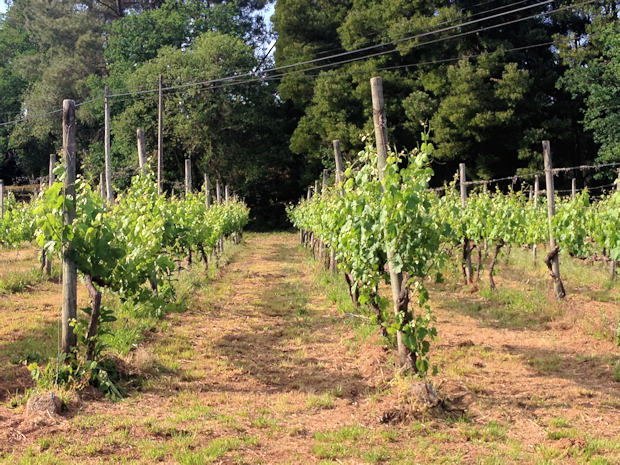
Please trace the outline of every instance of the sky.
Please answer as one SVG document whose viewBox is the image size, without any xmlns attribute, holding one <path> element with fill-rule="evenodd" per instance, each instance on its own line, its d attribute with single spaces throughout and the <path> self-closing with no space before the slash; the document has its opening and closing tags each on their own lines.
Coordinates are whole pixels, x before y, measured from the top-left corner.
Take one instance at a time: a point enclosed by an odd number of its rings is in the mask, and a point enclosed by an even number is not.
<svg viewBox="0 0 620 465">
<path fill-rule="evenodd" d="M 4 0 L 0 0 L 0 13 L 4 13 L 6 10 L 6 4 Z"/>
</svg>

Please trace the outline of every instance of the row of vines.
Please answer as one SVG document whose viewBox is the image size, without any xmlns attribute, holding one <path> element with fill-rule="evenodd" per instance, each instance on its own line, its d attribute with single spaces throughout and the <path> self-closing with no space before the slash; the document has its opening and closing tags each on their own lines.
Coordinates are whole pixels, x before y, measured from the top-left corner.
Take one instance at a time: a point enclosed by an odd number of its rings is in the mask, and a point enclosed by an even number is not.
<svg viewBox="0 0 620 465">
<path fill-rule="evenodd" d="M 491 258 L 487 272 L 490 288 L 495 289 L 494 275 L 497 258 L 502 248 L 538 246 L 550 240 L 545 197 L 533 201 L 524 191 L 490 192 L 481 190 L 470 193 L 465 208 L 455 184 L 446 186 L 442 194 L 427 188 L 433 172 L 429 167 L 429 156 L 433 149 L 432 144 L 425 143 L 414 152 L 389 152 L 384 180 L 379 181 L 376 149 L 370 144 L 341 175 L 341 183 L 313 194 L 288 210 L 289 219 L 300 231 L 304 243 L 329 249 L 348 282 L 354 302 L 368 305 L 386 337 L 403 330 L 404 341 L 412 355 L 414 370 L 425 374 L 429 367 L 428 353 L 430 341 L 436 334 L 424 284 L 425 278 L 435 278 L 449 258 L 457 257 L 463 269 L 464 279 L 467 259 L 475 249 L 478 257 L 477 276 L 479 280 L 484 254 Z M 556 203 L 556 211 L 551 223 L 551 231 L 561 251 L 574 257 L 609 262 L 613 274 L 620 255 L 620 191 L 593 201 L 587 189 L 573 197 L 559 198 Z M 420 309 L 415 318 L 408 311 L 391 317 L 386 310 L 390 302 L 380 297 L 378 290 L 381 283 L 389 283 L 388 249 L 391 245 L 395 271 L 402 272 L 406 291 L 393 298 L 409 301 L 414 298 Z M 550 266 L 548 254 L 545 262 Z"/>
<path fill-rule="evenodd" d="M 46 260 L 62 260 L 64 253 L 72 260 L 89 293 L 91 306 L 83 309 L 87 318 L 76 318 L 71 322 L 75 339 L 71 353 L 61 355 L 62 363 L 50 364 L 46 374 L 37 366 L 30 367 L 34 377 L 51 376 L 87 380 L 113 397 L 122 395 L 109 379 L 104 367 L 98 362 L 104 348 L 101 336 L 115 319 L 113 306 L 102 305 L 102 294 L 109 293 L 124 305 L 149 312 L 152 316 L 161 317 L 175 300 L 174 280 L 175 272 L 198 256 L 207 268 L 210 259 L 219 260 L 223 238 L 238 239 L 248 220 L 249 210 L 243 202 L 233 199 L 220 203 L 204 202 L 208 192 L 188 193 L 183 197 L 167 197 L 158 194 L 156 181 L 151 173 L 143 173 L 135 177 L 128 190 L 119 194 L 111 205 L 82 178 L 76 179 L 75 217 L 69 226 L 62 218 L 72 200 L 64 192 L 64 168 L 59 164 L 54 171 L 58 180 L 30 203 L 18 202 L 10 195 L 6 198 L 4 215 L 0 219 L 0 247 L 18 247 L 24 243 L 36 242 Z"/>
</svg>

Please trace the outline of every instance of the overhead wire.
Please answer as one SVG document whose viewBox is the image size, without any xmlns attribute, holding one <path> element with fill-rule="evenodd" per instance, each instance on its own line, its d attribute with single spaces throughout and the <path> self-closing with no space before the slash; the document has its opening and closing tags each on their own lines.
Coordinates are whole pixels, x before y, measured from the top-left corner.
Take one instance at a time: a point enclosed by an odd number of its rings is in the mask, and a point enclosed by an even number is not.
<svg viewBox="0 0 620 465">
<path fill-rule="evenodd" d="M 477 33 L 534 18 L 542 15 L 545 16 L 569 9 L 575 6 L 566 6 L 552 10 L 509 21 L 502 23 L 473 30 L 416 44 L 411 48 L 417 48 L 426 45 L 445 41 Z M 309 68 L 305 68 L 290 71 L 286 74 L 291 74 L 316 70 L 363 60 L 370 58 L 397 52 L 397 49 L 392 49 L 362 56 L 325 64 L 319 65 Z M 243 74 L 208 80 L 172 86 L 163 87 L 161 91 L 167 91 L 196 86 L 219 83 L 233 80 L 253 75 L 252 72 Z M 159 89 L 149 89 L 135 92 L 127 92 L 116 94 L 110 94 L 110 97 L 159 92 Z M 264 75 L 260 78 L 241 81 L 241 83 L 251 82 L 255 80 L 266 80 L 269 76 L 266 72 L 271 72 L 277 69 L 289 68 L 291 66 L 287 65 L 282 67 L 277 67 L 266 70 Z M 578 5 L 591 3 L 595 0 L 589 0 Z M 306 65 L 308 62 L 300 62 Z M 280 76 L 284 76 L 285 74 L 280 74 Z"/>
<path fill-rule="evenodd" d="M 550 4 L 554 0 L 545 0 L 538 3 L 470 21 L 443 28 L 412 35 L 391 41 L 364 47 L 320 58 L 316 58 L 285 65 L 277 66 L 264 71 L 264 73 L 270 73 L 277 71 L 319 62 L 334 58 L 342 57 L 369 50 L 413 40 L 480 22 L 543 5 Z M 476 33 L 510 24 L 534 18 L 543 15 L 547 15 L 573 7 L 565 6 L 558 9 L 540 13 L 500 24 L 489 26 L 466 32 L 417 44 L 413 48 Z M 174 90 L 179 88 L 197 86 L 205 84 L 217 83 L 255 75 L 253 71 L 206 80 L 189 82 L 172 86 L 163 86 L 162 91 Z M 319 69 L 340 64 L 344 64 L 369 58 L 397 52 L 397 48 L 349 59 L 305 69 L 312 70 Z M 134 93 L 150 93 L 159 92 L 158 87 L 131 92 L 124 92 L 116 94 L 110 94 L 110 97 L 122 96 Z M 589 0 L 581 4 L 591 3 L 595 0 Z"/>
<path fill-rule="evenodd" d="M 235 81 L 239 78 L 253 76 L 255 72 L 227 76 L 220 78 L 163 87 L 162 92 L 167 91 L 226 82 L 231 81 L 235 85 L 281 77 L 300 72 L 306 72 L 349 63 L 397 52 L 398 48 L 335 62 L 298 70 L 294 70 L 278 75 L 268 75 L 274 71 L 323 61 L 330 58 L 339 57 L 372 49 L 391 44 L 396 44 L 445 31 L 519 11 L 536 6 L 546 5 L 553 0 L 546 0 L 539 3 L 471 21 L 441 29 L 422 33 L 382 44 L 375 45 L 323 58 L 304 61 L 297 63 L 272 68 L 264 71 L 264 75 L 259 78 L 249 79 L 245 81 Z M 591 3 L 595 0 L 590 0 L 577 4 L 569 5 L 551 10 L 489 26 L 484 27 L 416 44 L 411 48 L 415 48 L 489 30 L 541 16 L 547 16 L 568 9 Z M 159 92 L 159 87 L 132 92 L 123 92 L 109 95 L 110 98 L 114 98 Z M 23 122 L 32 117 L 39 117 L 61 112 L 62 108 L 48 112 L 25 117 L 11 121 L 0 123 L 1 126 Z M 78 105 L 82 105 L 104 98 L 96 97 Z M 399 65 L 399 67 L 412 66 L 416 64 Z M 446 59 L 449 61 L 454 59 Z"/>
</svg>

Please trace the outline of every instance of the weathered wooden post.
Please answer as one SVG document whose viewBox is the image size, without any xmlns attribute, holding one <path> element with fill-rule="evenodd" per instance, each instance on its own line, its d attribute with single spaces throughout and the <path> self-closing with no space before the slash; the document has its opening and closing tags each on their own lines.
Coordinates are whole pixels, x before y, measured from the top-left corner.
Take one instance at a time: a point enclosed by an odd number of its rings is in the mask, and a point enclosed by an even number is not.
<svg viewBox="0 0 620 465">
<path fill-rule="evenodd" d="M 319 260 L 327 270 L 329 267 L 329 258 L 328 249 L 325 243 L 320 239 L 319 248 Z M 325 196 L 328 188 L 329 170 L 323 168 L 322 176 L 321 197 Z"/>
<path fill-rule="evenodd" d="M 572 178 L 571 187 L 571 199 L 574 200 L 576 196 L 576 178 Z"/>
<path fill-rule="evenodd" d="M 338 140 L 332 140 L 334 154 L 335 162 L 335 179 L 337 184 L 342 182 L 343 165 L 342 152 L 341 154 L 340 141 Z"/>
<path fill-rule="evenodd" d="M 3 218 L 4 214 L 4 182 L 1 178 L 0 180 L 0 218 Z"/>
<path fill-rule="evenodd" d="M 48 183 L 48 187 L 50 187 L 54 184 L 55 180 L 54 167 L 55 169 L 56 161 L 56 155 L 54 154 L 50 154 L 49 157 L 49 166 Z"/>
<path fill-rule="evenodd" d="M 106 191 L 105 180 L 105 176 L 104 172 L 101 172 L 99 182 L 100 182 L 99 187 L 100 191 L 100 195 L 104 200 L 106 197 Z"/>
<path fill-rule="evenodd" d="M 112 178 L 112 173 L 110 149 L 110 114 L 109 91 L 108 86 L 105 87 L 104 106 L 104 148 L 106 191 L 106 199 L 108 203 L 112 203 L 113 199 Z"/>
<path fill-rule="evenodd" d="M 56 157 L 54 153 L 49 155 L 48 180 L 48 187 L 50 187 L 54 184 L 55 180 L 54 167 L 55 169 Z M 51 275 L 51 260 L 46 251 L 44 247 L 41 251 L 41 265 L 47 276 Z"/>
<path fill-rule="evenodd" d="M 538 210 L 539 186 L 539 176 L 535 174 L 534 181 L 534 193 L 533 198 L 534 208 Z M 533 258 L 534 264 L 536 264 L 537 256 L 537 244 L 533 244 L 532 250 L 533 252 Z"/>
<path fill-rule="evenodd" d="M 211 206 L 210 187 L 210 182 L 209 177 L 205 172 L 204 179 L 205 200 L 205 207 L 208 208 Z"/>
<path fill-rule="evenodd" d="M 137 132 L 137 138 L 138 158 L 140 171 L 143 175 L 146 171 L 146 166 L 147 162 L 146 157 L 146 149 L 144 135 L 144 130 L 138 127 Z"/>
<path fill-rule="evenodd" d="M 228 202 L 229 204 L 230 196 L 230 190 L 229 185 L 226 184 L 224 188 L 224 195 L 226 205 Z"/>
<path fill-rule="evenodd" d="M 553 235 L 552 222 L 555 212 L 554 185 L 552 160 L 550 146 L 550 142 L 547 140 L 542 141 L 546 181 L 546 186 L 548 213 L 548 222 L 550 250 L 545 260 L 546 265 L 549 269 L 554 282 L 554 290 L 557 298 L 564 298 L 566 294 L 560 275 L 559 260 L 559 247 L 556 243 Z"/>
<path fill-rule="evenodd" d="M 384 103 L 382 79 L 378 76 L 370 79 L 371 87 L 374 130 L 376 139 L 378 176 L 381 183 L 382 196 L 385 190 L 383 183 L 387 161 L 388 147 L 387 120 Z M 408 295 L 403 286 L 403 275 L 394 271 L 394 252 L 390 243 L 384 235 L 392 295 L 393 309 L 395 316 L 404 324 L 411 322 L 411 316 L 408 310 Z M 396 335 L 399 363 L 401 367 L 415 369 L 415 364 L 412 353 L 405 344 L 402 331 L 397 328 Z"/>
<path fill-rule="evenodd" d="M 218 204 L 222 203 L 221 194 L 221 185 L 219 179 L 216 182 L 216 201 Z"/>
<path fill-rule="evenodd" d="M 158 80 L 158 134 L 157 138 L 158 142 L 157 161 L 157 178 L 158 192 L 161 196 L 163 192 L 163 97 L 162 82 L 163 78 L 160 73 Z"/>
<path fill-rule="evenodd" d="M 463 242 L 463 268 L 466 284 L 471 284 L 473 281 L 473 275 L 471 257 L 471 247 L 469 237 L 464 237 Z M 460 192 L 462 209 L 465 210 L 466 206 L 467 192 L 465 163 L 459 163 L 459 172 Z"/>
<path fill-rule="evenodd" d="M 185 160 L 185 192 L 186 196 L 189 195 L 192 191 L 191 170 L 191 161 L 188 157 Z"/>
<path fill-rule="evenodd" d="M 65 170 L 64 188 L 66 199 L 70 201 L 63 204 L 63 222 L 65 226 L 71 226 L 76 216 L 75 202 L 76 196 L 76 189 L 75 185 L 76 177 L 76 135 L 75 104 L 74 100 L 66 99 L 63 103 L 63 150 Z M 71 244 L 63 238 L 62 253 L 62 285 L 61 348 L 64 353 L 69 353 L 76 344 L 76 336 L 71 325 L 71 321 L 77 318 L 77 271 L 75 263 L 71 260 Z"/>
<path fill-rule="evenodd" d="M 344 189 L 342 185 L 343 165 L 342 155 L 339 140 L 332 140 L 335 162 L 335 183 L 339 188 L 341 196 L 344 196 Z M 330 255 L 330 270 L 332 274 L 335 274 L 337 264 L 336 261 L 335 252 L 332 248 Z"/>
</svg>

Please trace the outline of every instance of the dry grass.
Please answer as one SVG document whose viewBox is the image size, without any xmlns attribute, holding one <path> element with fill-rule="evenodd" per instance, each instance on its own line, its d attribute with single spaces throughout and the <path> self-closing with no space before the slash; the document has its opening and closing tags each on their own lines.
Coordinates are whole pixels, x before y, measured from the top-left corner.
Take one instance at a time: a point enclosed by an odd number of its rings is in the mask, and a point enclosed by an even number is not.
<svg viewBox="0 0 620 465">
<path fill-rule="evenodd" d="M 383 350 L 375 328 L 362 321 L 344 317 L 337 304 L 345 304 L 339 282 L 317 272 L 304 256 L 293 234 L 251 235 L 217 278 L 206 287 L 199 287 L 187 313 L 169 314 L 125 360 L 144 381 L 127 399 L 115 404 L 99 399 L 76 400 L 67 414 L 52 424 L 28 425 L 20 411 L 0 406 L 0 450 L 5 464 L 99 463 L 172 464 L 234 463 L 255 464 L 316 463 L 611 464 L 620 462 L 620 384 L 613 379 L 613 367 L 619 356 L 598 309 L 613 321 L 609 302 L 598 302 L 585 291 L 565 304 L 556 304 L 540 290 L 546 276 L 535 271 L 530 278 L 532 303 L 517 295 L 519 259 L 513 250 L 513 266 L 500 270 L 499 287 L 510 290 L 499 296 L 453 286 L 437 286 L 432 290 L 440 335 L 431 354 L 441 371 L 433 381 L 441 394 L 453 400 L 463 410 L 411 414 L 385 423 L 386 413 L 407 410 L 409 378 L 394 373 L 391 353 Z M 15 317 L 17 324 L 7 317 L 0 327 L 0 336 L 14 338 L 0 355 L 2 361 L 30 335 L 42 334 L 56 320 L 55 288 L 43 285 L 28 293 L 0 299 L 0 312 Z M 608 285 L 606 299 L 612 299 L 618 289 Z M 51 309 L 42 311 L 47 301 Z"/>
</svg>

